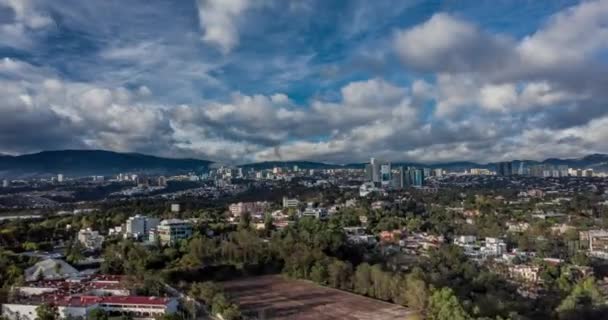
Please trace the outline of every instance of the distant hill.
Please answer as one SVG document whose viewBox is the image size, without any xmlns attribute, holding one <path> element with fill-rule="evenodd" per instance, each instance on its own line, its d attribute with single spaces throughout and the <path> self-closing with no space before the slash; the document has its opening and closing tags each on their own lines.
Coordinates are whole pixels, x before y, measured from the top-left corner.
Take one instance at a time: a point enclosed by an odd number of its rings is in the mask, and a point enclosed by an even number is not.
<svg viewBox="0 0 608 320">
<path fill-rule="evenodd" d="M 579 168 L 584 169 L 591 168 L 597 171 L 604 171 L 608 172 L 608 155 L 604 154 L 593 154 L 581 158 L 571 159 L 564 159 L 550 158 L 543 161 L 525 160 L 516 160 L 512 161 L 514 170 L 518 168 L 520 163 L 523 162 L 525 166 L 540 164 L 555 165 L 566 165 L 572 168 Z M 354 163 L 342 165 L 308 161 L 268 161 L 242 165 L 239 167 L 246 168 L 253 168 L 257 170 L 266 169 L 271 169 L 275 167 L 292 167 L 296 165 L 301 169 L 321 169 L 344 168 L 354 168 L 361 169 L 365 167 L 366 163 Z M 451 162 L 427 164 L 410 162 L 392 162 L 392 167 L 411 167 L 440 168 L 453 171 L 461 171 L 473 168 L 485 168 L 493 170 L 497 167 L 497 163 L 478 163 L 466 161 Z"/>
<path fill-rule="evenodd" d="M 182 159 L 166 158 L 134 153 L 123 153 L 99 150 L 61 150 L 57 151 L 45 151 L 37 153 L 15 156 L 0 154 L 0 177 L 21 178 L 46 176 L 55 175 L 61 173 L 67 176 L 100 175 L 111 175 L 123 172 L 129 172 L 145 174 L 176 174 L 194 171 L 199 172 L 207 170 L 212 163 L 211 161 L 195 159 Z M 512 161 L 514 170 L 519 167 L 519 163 L 524 162 L 526 166 L 537 164 L 566 165 L 572 168 L 591 168 L 600 172 L 608 172 L 608 154 L 592 154 L 581 158 L 569 159 L 550 158 L 543 161 L 521 160 Z M 336 164 L 308 161 L 267 161 L 240 165 L 243 169 L 252 168 L 256 170 L 269 169 L 276 167 L 290 167 L 297 166 L 301 169 L 364 168 L 366 163 Z M 472 162 L 461 161 L 459 162 L 452 162 L 429 164 L 406 162 L 392 162 L 393 167 L 417 167 L 440 168 L 455 171 L 460 171 L 475 168 L 487 168 L 492 170 L 496 169 L 496 163 L 483 164 Z"/>
<path fill-rule="evenodd" d="M 260 170 L 271 169 L 275 167 L 287 168 L 292 168 L 297 165 L 299 169 L 322 169 L 343 168 L 343 165 L 322 163 L 321 162 L 303 161 L 266 161 L 264 162 L 251 163 L 238 166 L 245 169 L 253 168 L 251 169 Z"/>
<path fill-rule="evenodd" d="M 0 156 L 0 176 L 7 177 L 25 177 L 54 175 L 60 173 L 67 176 L 74 175 L 101 175 L 116 174 L 122 172 L 135 172 L 147 174 L 167 174 L 206 170 L 211 162 L 206 160 L 165 158 L 135 153 L 122 153 L 99 150 L 60 150 L 58 151 L 45 151 L 37 153 L 15 156 Z"/>
</svg>

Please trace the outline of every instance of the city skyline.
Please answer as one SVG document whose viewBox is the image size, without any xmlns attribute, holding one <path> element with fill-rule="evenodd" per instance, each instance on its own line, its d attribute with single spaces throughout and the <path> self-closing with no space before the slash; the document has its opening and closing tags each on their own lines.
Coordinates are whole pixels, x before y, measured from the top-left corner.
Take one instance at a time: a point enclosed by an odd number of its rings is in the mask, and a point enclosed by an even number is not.
<svg viewBox="0 0 608 320">
<path fill-rule="evenodd" d="M 304 160 L 332 163 L 366 162 L 370 156 L 393 162 L 437 163 L 454 161 L 495 162 L 518 159 L 576 158 L 595 153 L 608 153 L 607 65 L 608 39 L 608 1 L 492 1 L 435 3 L 431 1 L 250 1 L 246 0 L 136 1 L 126 7 L 122 1 L 85 2 L 77 1 L 0 0 L 0 93 L 5 99 L 0 105 L 0 153 L 19 154 L 58 149 L 100 149 L 234 163 Z"/>
</svg>

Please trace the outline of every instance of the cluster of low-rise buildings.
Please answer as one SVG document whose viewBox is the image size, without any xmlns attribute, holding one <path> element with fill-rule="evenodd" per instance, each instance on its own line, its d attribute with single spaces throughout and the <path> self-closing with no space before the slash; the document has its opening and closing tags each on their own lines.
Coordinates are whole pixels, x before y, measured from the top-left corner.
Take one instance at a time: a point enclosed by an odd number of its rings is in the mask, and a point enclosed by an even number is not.
<svg viewBox="0 0 608 320">
<path fill-rule="evenodd" d="M 173 245 L 181 240 L 187 239 L 191 237 L 193 233 L 193 224 L 191 221 L 179 219 L 169 219 L 161 220 L 158 218 L 138 214 L 127 219 L 124 226 L 118 226 L 110 229 L 110 235 L 121 235 L 125 238 L 128 238 L 155 243 L 159 243 L 162 245 Z"/>
<path fill-rule="evenodd" d="M 475 259 L 484 259 L 492 257 L 498 257 L 507 251 L 507 246 L 504 240 L 492 237 L 487 237 L 482 240 L 478 240 L 476 236 L 470 235 L 463 235 L 455 237 L 453 244 L 463 248 L 464 254 Z"/>
<path fill-rule="evenodd" d="M 9 302 L 2 305 L 2 316 L 11 320 L 33 320 L 38 319 L 37 308 L 44 304 L 56 306 L 60 319 L 87 319 L 93 310 L 99 309 L 105 312 L 109 317 L 126 316 L 139 319 L 155 319 L 161 316 L 177 312 L 179 303 L 178 298 L 170 297 L 138 296 L 132 294 L 132 285 L 128 285 L 124 276 L 100 275 L 95 275 L 87 277 L 74 277 L 65 279 L 47 280 L 37 280 L 28 282 L 21 286 L 13 288 L 13 293 Z"/>
</svg>

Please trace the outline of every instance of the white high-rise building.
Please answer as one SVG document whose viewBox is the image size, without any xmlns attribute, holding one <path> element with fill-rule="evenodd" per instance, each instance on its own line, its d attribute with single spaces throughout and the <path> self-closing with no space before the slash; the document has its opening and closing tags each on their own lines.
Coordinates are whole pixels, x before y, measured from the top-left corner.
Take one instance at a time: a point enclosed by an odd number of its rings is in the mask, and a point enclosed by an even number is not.
<svg viewBox="0 0 608 320">
<path fill-rule="evenodd" d="M 434 175 L 437 177 L 442 177 L 443 175 L 443 170 L 439 168 L 435 169 L 434 170 Z"/>
<path fill-rule="evenodd" d="M 59 183 L 63 182 L 64 178 L 63 174 L 58 174 L 57 176 L 57 180 Z"/>
<path fill-rule="evenodd" d="M 6 188 L 9 187 L 9 181 L 6 179 L 5 178 L 2 182 L 2 187 Z"/>
<path fill-rule="evenodd" d="M 156 228 L 160 222 L 158 218 L 154 218 L 140 215 L 136 215 L 129 218 L 126 223 L 126 235 L 130 237 L 140 238 L 148 236 L 150 230 Z"/>
<path fill-rule="evenodd" d="M 386 186 L 390 185 L 392 180 L 391 173 L 391 164 L 389 163 L 385 163 L 387 164 L 382 164 L 380 167 L 380 181 L 382 186 Z"/>
</svg>

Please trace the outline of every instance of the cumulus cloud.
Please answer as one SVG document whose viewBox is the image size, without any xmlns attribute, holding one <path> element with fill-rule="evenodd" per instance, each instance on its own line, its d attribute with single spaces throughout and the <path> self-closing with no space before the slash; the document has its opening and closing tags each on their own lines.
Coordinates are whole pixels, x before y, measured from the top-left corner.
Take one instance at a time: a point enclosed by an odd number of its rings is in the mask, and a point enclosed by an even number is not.
<svg viewBox="0 0 608 320">
<path fill-rule="evenodd" d="M 251 6 L 251 0 L 197 0 L 199 20 L 203 33 L 202 40 L 218 47 L 222 52 L 227 53 L 231 51 L 239 42 L 239 37 L 238 20 L 243 13 Z"/>
<path fill-rule="evenodd" d="M 472 24 L 447 14 L 441 13 L 435 15 L 424 23 L 409 29 L 398 31 L 393 42 L 398 54 L 404 63 L 426 71 L 451 72 L 469 72 L 499 68 L 513 62 L 513 57 L 510 53 L 513 47 L 512 40 L 506 37 L 487 34 Z"/>
<path fill-rule="evenodd" d="M 453 15 L 442 13 L 435 14 L 427 21 L 414 27 L 398 31 L 394 39 L 395 49 L 403 63 L 411 67 L 427 71 L 446 73 L 472 73 L 481 74 L 491 79 L 518 79 L 528 77 L 556 76 L 561 71 L 572 72 L 571 68 L 596 62 L 596 54 L 608 48 L 608 0 L 585 1 L 555 14 L 536 32 L 518 41 L 506 35 L 486 32 L 476 25 Z"/>
<path fill-rule="evenodd" d="M 31 47 L 34 43 L 33 37 L 39 32 L 43 31 L 55 23 L 50 16 L 37 8 L 35 4 L 32 0 L 0 0 L 0 44 L 8 47 L 19 48 L 19 49 Z"/>
<path fill-rule="evenodd" d="M 40 69 L 29 64 L 11 59 L 4 59 L 0 65 L 0 90 L 6 98 L 0 107 L 0 112 L 4 113 L 1 137 L 4 149 L 13 152 L 22 152 L 41 149 L 71 147 L 107 148 L 115 150 L 128 151 L 134 148 L 144 150 L 146 146 L 155 144 L 154 139 L 164 140 L 163 135 L 167 132 L 168 122 L 163 119 L 163 111 L 152 106 L 138 104 L 130 90 L 121 87 L 109 89 L 83 83 L 64 81 L 48 70 Z M 24 144 L 24 135 L 29 137 Z"/>
<path fill-rule="evenodd" d="M 517 47 L 518 52 L 527 64 L 544 68 L 558 67 L 568 64 L 585 64 L 598 51 L 608 48 L 608 1 L 599 0 L 597 1 L 587 1 L 558 13 L 552 17 L 542 29 L 530 36 L 524 38 Z"/>
<path fill-rule="evenodd" d="M 382 1 L 372 6 L 369 1 L 353 1 L 329 10 L 325 1 L 313 1 L 301 6 L 293 2 L 234 0 L 196 0 L 198 20 L 177 19 L 193 8 L 180 2 L 138 2 L 132 10 L 119 1 L 87 2 L 78 1 L 48 2 L 0 0 L 0 27 L 24 38 L 1 37 L 0 43 L 28 53 L 0 60 L 0 152 L 16 153 L 61 148 L 97 148 L 237 162 L 264 160 L 317 160 L 341 163 L 363 161 L 372 156 L 389 160 L 436 162 L 458 160 L 490 161 L 524 158 L 540 159 L 550 156 L 576 156 L 591 152 L 608 152 L 607 70 L 605 62 L 608 0 L 586 1 L 552 15 L 524 37 L 490 31 L 483 24 L 465 20 L 466 13 L 437 13 L 418 25 L 390 33 L 408 2 L 386 14 L 395 2 Z M 41 41 L 55 23 L 51 17 L 60 22 L 58 30 L 76 30 L 59 45 Z M 320 36 L 311 40 L 310 33 Z"/>
</svg>

